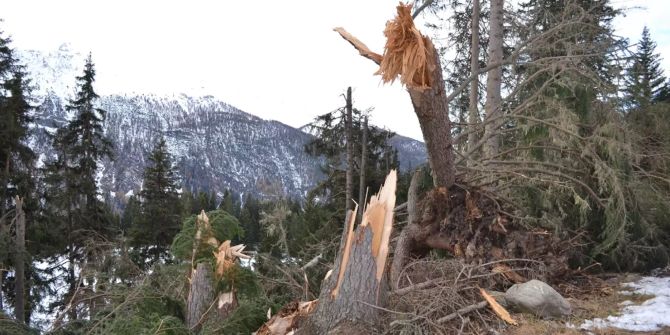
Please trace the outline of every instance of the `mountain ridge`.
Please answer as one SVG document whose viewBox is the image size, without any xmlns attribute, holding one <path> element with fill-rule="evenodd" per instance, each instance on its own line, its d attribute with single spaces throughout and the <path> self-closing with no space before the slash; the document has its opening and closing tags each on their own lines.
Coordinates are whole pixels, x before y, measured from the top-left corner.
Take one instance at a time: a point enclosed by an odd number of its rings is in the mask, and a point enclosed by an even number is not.
<svg viewBox="0 0 670 335">
<path fill-rule="evenodd" d="M 226 189 L 263 198 L 284 196 L 302 197 L 323 178 L 319 169 L 320 159 L 309 156 L 303 147 L 312 139 L 312 135 L 277 120 L 267 120 L 239 109 L 211 95 L 195 97 L 184 94 L 171 95 L 116 93 L 101 94 L 97 105 L 108 113 L 104 126 L 106 135 L 114 142 L 117 154 L 115 161 L 103 161 L 98 178 L 104 196 L 118 199 L 137 192 L 141 187 L 143 170 L 147 163 L 146 158 L 154 143 L 161 136 L 166 139 L 170 153 L 179 171 L 183 188 L 190 191 L 206 190 L 210 192 L 221 193 Z M 40 163 L 54 156 L 48 136 L 75 116 L 66 110 L 67 99 L 74 94 L 75 77 L 80 75 L 83 57 L 64 46 L 56 51 L 47 54 L 35 51 L 19 52 L 19 59 L 25 61 L 27 70 L 35 88 L 34 103 L 37 107 L 35 114 L 36 121 L 31 133 L 30 145 L 40 157 Z M 402 168 L 415 166 L 425 161 L 425 146 L 420 142 L 398 135 L 391 141 L 398 150 Z"/>
</svg>

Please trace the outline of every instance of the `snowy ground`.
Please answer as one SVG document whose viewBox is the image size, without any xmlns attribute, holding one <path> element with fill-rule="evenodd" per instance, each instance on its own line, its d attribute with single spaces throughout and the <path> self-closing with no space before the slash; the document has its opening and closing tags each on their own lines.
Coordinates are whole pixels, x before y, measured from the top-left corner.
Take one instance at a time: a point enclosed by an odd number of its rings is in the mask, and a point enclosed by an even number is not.
<svg viewBox="0 0 670 335">
<path fill-rule="evenodd" d="M 651 295 L 656 296 L 639 305 L 635 305 L 628 301 L 621 303 L 622 308 L 620 316 L 610 316 L 604 319 L 598 318 L 585 321 L 578 327 L 583 330 L 591 330 L 599 328 L 616 328 L 631 331 L 656 331 L 660 330 L 664 327 L 670 327 L 670 277 L 661 278 L 655 277 L 645 277 L 635 282 L 622 285 L 630 291 L 623 291 L 622 294 L 630 294 Z"/>
</svg>

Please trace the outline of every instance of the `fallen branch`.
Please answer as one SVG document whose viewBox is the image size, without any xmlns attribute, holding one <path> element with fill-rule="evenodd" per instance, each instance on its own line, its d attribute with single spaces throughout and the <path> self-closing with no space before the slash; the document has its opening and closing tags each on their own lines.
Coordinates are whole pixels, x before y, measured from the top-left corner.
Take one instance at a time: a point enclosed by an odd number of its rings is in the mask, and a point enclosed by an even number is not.
<svg viewBox="0 0 670 335">
<path fill-rule="evenodd" d="M 487 301 L 481 301 L 479 303 L 467 306 L 458 310 L 455 312 L 445 316 L 437 320 L 437 323 L 442 324 L 457 318 L 463 315 L 477 310 L 482 309 L 489 305 Z"/>
<path fill-rule="evenodd" d="M 412 291 L 421 289 L 430 288 L 436 286 L 440 283 L 445 282 L 445 280 L 441 278 L 436 278 L 419 283 L 407 286 L 393 291 L 393 293 L 399 295 L 403 295 L 412 292 Z"/>
</svg>

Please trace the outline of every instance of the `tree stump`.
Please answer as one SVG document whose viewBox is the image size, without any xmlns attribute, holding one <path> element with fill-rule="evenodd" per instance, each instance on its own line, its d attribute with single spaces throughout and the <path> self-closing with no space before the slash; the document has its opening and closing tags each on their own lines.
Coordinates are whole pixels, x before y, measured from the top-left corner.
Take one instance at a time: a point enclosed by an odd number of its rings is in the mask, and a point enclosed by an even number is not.
<svg viewBox="0 0 670 335">
<path fill-rule="evenodd" d="M 212 303 L 212 296 L 213 298 L 215 293 L 212 283 L 212 272 L 211 265 L 207 263 L 198 263 L 191 278 L 190 288 L 187 303 L 187 308 L 186 323 L 189 328 L 196 333 L 200 331 L 202 324 L 201 320 L 204 320 L 204 316 Z"/>
<path fill-rule="evenodd" d="M 363 215 L 361 223 L 356 230 L 353 229 L 357 210 L 347 212 L 343 236 L 332 274 L 325 279 L 321 289 L 318 306 L 300 330 L 300 334 L 369 334 L 379 319 L 380 309 L 376 306 L 385 306 L 388 289 L 386 270 L 386 261 L 395 205 L 395 191 L 397 177 L 395 171 L 391 171 L 378 195 L 372 198 Z"/>
</svg>

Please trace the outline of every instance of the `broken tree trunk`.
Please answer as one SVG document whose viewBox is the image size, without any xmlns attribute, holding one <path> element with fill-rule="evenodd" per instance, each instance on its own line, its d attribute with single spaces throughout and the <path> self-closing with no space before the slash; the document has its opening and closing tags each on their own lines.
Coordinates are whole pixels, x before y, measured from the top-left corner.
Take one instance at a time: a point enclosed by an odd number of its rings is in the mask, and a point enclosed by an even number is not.
<svg viewBox="0 0 670 335">
<path fill-rule="evenodd" d="M 435 185 L 447 188 L 454 184 L 455 174 L 454 155 L 452 145 L 451 124 L 448 113 L 448 99 L 446 93 L 439 56 L 430 39 L 422 35 L 414 25 L 411 13 L 411 5 L 401 5 L 397 7 L 397 17 L 388 22 L 384 32 L 387 39 L 383 56 L 370 51 L 367 46 L 347 32 L 342 28 L 334 28 L 338 33 L 358 50 L 360 54 L 381 66 L 377 74 L 381 74 L 384 82 L 392 82 L 398 77 L 406 86 L 419 122 L 427 149 Z"/>
<path fill-rule="evenodd" d="M 190 330 L 197 333 L 200 331 L 205 315 L 212 304 L 215 292 L 213 286 L 213 281 L 211 265 L 203 262 L 204 263 L 198 263 L 191 276 L 189 293 L 187 302 L 187 306 L 186 324 Z"/>
<path fill-rule="evenodd" d="M 216 285 L 223 277 L 226 272 L 234 266 L 237 258 L 249 259 L 249 255 L 243 254 L 244 245 L 231 246 L 231 240 L 220 242 L 213 236 L 212 227 L 209 223 L 209 219 L 203 209 L 196 219 L 196 232 L 194 238 L 191 263 L 192 267 L 189 279 L 189 290 L 186 308 L 186 323 L 189 329 L 195 333 L 199 333 L 205 321 L 217 321 L 226 319 L 238 305 L 235 288 L 232 284 L 229 292 L 217 292 Z M 202 248 L 210 248 L 217 247 L 213 253 L 216 263 L 214 274 L 210 263 L 206 261 L 196 262 L 196 256 Z"/>
<path fill-rule="evenodd" d="M 388 289 L 386 281 L 386 262 L 393 220 L 393 210 L 395 206 L 396 171 L 392 169 L 378 195 L 373 196 L 364 213 L 361 224 L 354 231 L 354 225 L 357 209 L 347 212 L 345 231 L 331 277 L 327 277 L 324 281 L 316 310 L 309 318 L 300 330 L 300 334 L 367 334 L 379 317 L 379 310 L 376 306 L 384 305 Z"/>
<path fill-rule="evenodd" d="M 433 175 L 434 183 L 436 187 L 449 187 L 454 184 L 455 172 L 451 133 L 451 126 L 448 116 L 448 103 L 446 99 L 446 95 L 443 87 L 436 87 L 431 89 L 423 91 L 408 89 L 416 113 L 418 118 L 428 152 L 430 165 Z M 437 71 L 433 74 L 436 81 L 443 83 L 441 71 Z"/>
</svg>

